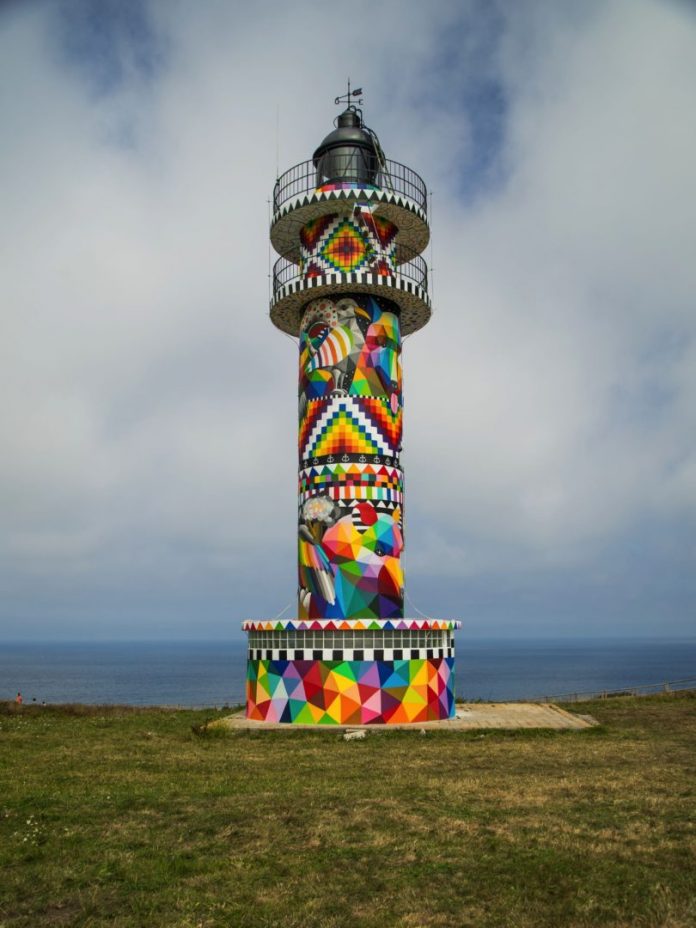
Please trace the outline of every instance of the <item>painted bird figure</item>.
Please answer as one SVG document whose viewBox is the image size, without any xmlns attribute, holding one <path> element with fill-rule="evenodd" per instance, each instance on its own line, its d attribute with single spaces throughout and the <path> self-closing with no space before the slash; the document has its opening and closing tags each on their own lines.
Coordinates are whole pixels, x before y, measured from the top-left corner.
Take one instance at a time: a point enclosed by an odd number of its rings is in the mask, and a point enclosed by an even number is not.
<svg viewBox="0 0 696 928">
<path fill-rule="evenodd" d="M 348 379 L 364 346 L 364 337 L 356 318 L 356 312 L 359 308 L 355 301 L 348 297 L 338 301 L 333 308 L 332 325 L 324 312 L 313 320 L 310 312 L 303 327 L 300 350 L 300 377 L 301 393 L 309 399 L 329 394 L 347 395 Z"/>
<path fill-rule="evenodd" d="M 401 616 L 403 609 L 403 575 L 400 561 L 403 539 L 397 516 L 377 512 L 371 504 L 361 504 L 362 520 L 368 527 L 362 532 L 357 529 L 350 514 L 340 518 L 322 531 L 306 524 L 300 526 L 299 552 L 300 618 L 342 618 L 346 617 L 385 618 Z"/>
</svg>

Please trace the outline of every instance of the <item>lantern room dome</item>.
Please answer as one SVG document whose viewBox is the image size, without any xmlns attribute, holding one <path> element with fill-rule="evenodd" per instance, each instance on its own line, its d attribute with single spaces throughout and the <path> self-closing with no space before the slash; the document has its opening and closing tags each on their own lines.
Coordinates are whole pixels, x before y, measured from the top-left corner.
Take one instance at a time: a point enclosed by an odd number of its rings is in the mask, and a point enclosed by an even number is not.
<svg viewBox="0 0 696 928">
<path fill-rule="evenodd" d="M 349 107 L 337 117 L 337 128 L 326 136 L 313 154 L 313 163 L 317 171 L 316 180 L 317 188 L 328 183 L 375 184 L 379 170 L 379 157 L 373 136 L 364 128 L 360 114 L 355 108 Z"/>
</svg>

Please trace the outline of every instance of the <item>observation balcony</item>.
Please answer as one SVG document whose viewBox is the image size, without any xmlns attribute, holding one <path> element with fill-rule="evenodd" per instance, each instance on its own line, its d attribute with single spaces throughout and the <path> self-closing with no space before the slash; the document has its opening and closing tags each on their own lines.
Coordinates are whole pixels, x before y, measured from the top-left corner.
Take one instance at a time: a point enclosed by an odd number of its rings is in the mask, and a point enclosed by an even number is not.
<svg viewBox="0 0 696 928">
<path fill-rule="evenodd" d="M 332 180 L 321 175 L 311 158 L 292 167 L 277 179 L 274 189 L 270 237 L 274 248 L 281 256 L 290 260 L 299 261 L 299 229 L 308 222 L 321 216 L 340 211 L 357 204 L 370 207 L 374 213 L 394 223 L 398 227 L 397 244 L 415 254 L 420 254 L 427 246 L 430 236 L 427 215 L 427 189 L 425 183 L 417 173 L 408 167 L 390 159 L 384 159 L 377 167 L 368 184 L 365 178 L 365 171 L 357 166 L 352 171 L 350 163 L 343 166 L 340 179 Z"/>
<path fill-rule="evenodd" d="M 303 307 L 311 300 L 332 294 L 366 292 L 393 300 L 400 308 L 401 336 L 410 334 L 423 327 L 429 320 L 432 312 L 428 288 L 428 267 L 422 256 L 397 241 L 392 270 L 386 274 L 383 269 L 378 273 L 368 264 L 357 270 L 345 273 L 333 271 L 306 277 L 299 261 L 280 256 L 273 267 L 272 292 L 270 313 L 273 323 L 281 330 L 295 337 L 300 335 L 300 323 Z"/>
</svg>

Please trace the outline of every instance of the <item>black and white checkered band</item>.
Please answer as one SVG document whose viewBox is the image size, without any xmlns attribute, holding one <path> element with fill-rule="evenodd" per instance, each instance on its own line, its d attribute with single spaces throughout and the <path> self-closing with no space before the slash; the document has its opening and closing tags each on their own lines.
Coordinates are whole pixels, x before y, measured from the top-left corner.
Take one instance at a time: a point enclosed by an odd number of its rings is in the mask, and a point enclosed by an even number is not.
<svg viewBox="0 0 696 928">
<path fill-rule="evenodd" d="M 253 648 L 248 649 L 248 657 L 249 661 L 260 660 L 285 661 L 393 661 L 431 659 L 454 657 L 454 646 L 445 648 L 421 648 L 407 649 L 403 648 L 331 649 L 275 649 Z"/>
</svg>

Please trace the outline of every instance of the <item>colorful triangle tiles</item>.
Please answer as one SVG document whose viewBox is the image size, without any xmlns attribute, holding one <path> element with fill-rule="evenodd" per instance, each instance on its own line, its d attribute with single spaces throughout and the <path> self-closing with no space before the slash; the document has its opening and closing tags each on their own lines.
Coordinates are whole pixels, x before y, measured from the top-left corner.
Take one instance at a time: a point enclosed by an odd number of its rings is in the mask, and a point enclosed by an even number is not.
<svg viewBox="0 0 696 928">
<path fill-rule="evenodd" d="M 450 718 L 454 716 L 454 695 L 453 658 L 436 658 L 424 660 L 380 661 L 328 661 L 316 660 L 294 661 L 252 660 L 248 662 L 247 681 L 247 717 L 261 721 L 335 725 L 419 723 Z"/>
</svg>

